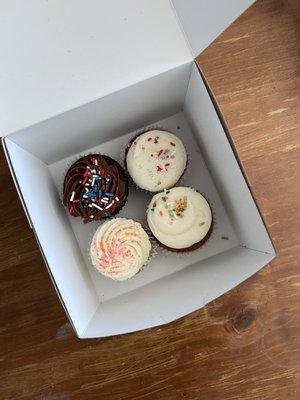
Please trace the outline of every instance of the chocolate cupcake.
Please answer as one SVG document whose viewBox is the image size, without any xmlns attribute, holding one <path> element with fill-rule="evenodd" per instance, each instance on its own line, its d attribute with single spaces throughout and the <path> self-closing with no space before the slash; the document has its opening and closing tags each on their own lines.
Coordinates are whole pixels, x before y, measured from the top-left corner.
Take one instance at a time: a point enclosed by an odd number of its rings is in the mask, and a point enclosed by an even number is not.
<svg viewBox="0 0 300 400">
<path fill-rule="evenodd" d="M 150 130 L 135 137 L 128 145 L 126 149 L 126 167 L 130 176 L 137 186 L 151 192 L 156 192 L 173 187 L 181 177 L 186 169 L 187 161 L 187 155 L 186 150 L 181 140 L 175 135 L 167 131 L 159 130 Z"/>
<path fill-rule="evenodd" d="M 125 204 L 128 196 L 128 185 L 125 174 L 119 163 L 106 155 L 92 154 L 83 157 L 79 159 L 70 167 L 65 176 L 63 188 L 63 202 L 72 216 L 82 218 L 84 223 L 102 219 L 116 215 Z"/>
<path fill-rule="evenodd" d="M 206 199 L 200 193 L 193 189 L 188 187 L 176 187 L 155 195 L 152 199 L 148 207 L 147 214 L 147 219 L 150 230 L 160 245 L 169 250 L 177 252 L 183 252 L 196 250 L 208 240 L 212 231 L 213 222 L 211 209 Z"/>
</svg>

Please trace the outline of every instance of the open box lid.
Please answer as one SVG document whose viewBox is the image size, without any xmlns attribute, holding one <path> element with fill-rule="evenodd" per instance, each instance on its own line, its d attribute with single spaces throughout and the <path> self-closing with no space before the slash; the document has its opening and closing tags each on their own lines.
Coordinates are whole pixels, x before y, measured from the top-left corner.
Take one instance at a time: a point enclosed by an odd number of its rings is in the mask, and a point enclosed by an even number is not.
<svg viewBox="0 0 300 400">
<path fill-rule="evenodd" d="M 255 0 L 177 0 L 171 0 L 172 3 L 185 33 L 194 57 L 198 56 L 201 52 L 223 32 L 234 20 L 252 4 L 253 4 Z"/>
<path fill-rule="evenodd" d="M 73 2 L 69 0 L 53 0 L 48 2 L 37 0 L 3 0 L 0 6 L 0 45 L 1 53 L 0 76 L 0 134 L 5 135 L 57 115 L 160 73 L 192 61 L 194 57 L 207 46 L 242 12 L 251 4 L 253 0 L 128 0 L 113 1 L 95 0 Z M 189 45 L 180 26 L 181 24 L 189 41 Z"/>
</svg>

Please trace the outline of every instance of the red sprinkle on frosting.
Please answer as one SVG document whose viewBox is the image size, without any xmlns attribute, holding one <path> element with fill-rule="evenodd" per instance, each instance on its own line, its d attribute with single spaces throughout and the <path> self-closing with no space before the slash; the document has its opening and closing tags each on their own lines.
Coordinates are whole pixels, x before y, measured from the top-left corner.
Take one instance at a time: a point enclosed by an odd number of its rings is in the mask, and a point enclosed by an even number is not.
<svg viewBox="0 0 300 400">
<path fill-rule="evenodd" d="M 170 142 L 170 146 L 171 145 L 175 147 L 177 145 L 173 142 Z"/>
</svg>

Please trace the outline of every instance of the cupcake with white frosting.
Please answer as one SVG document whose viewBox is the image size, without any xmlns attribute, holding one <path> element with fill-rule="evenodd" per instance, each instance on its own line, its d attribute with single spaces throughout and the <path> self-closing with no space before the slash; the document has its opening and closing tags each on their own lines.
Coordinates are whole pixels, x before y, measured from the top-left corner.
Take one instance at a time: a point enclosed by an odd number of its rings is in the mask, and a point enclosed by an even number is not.
<svg viewBox="0 0 300 400">
<path fill-rule="evenodd" d="M 182 252 L 196 250 L 207 241 L 212 231 L 213 220 L 211 209 L 208 202 L 200 193 L 193 189 L 188 187 L 176 187 L 154 195 L 147 209 L 147 219 L 150 230 L 160 245 L 172 251 Z"/>
<path fill-rule="evenodd" d="M 139 272 L 149 259 L 151 248 L 151 244 L 148 236 L 141 224 L 130 219 L 120 218 L 116 218 L 106 222 L 98 228 L 93 237 L 90 248 L 91 259 L 94 266 L 98 271 L 107 277 L 115 280 L 122 281 L 129 279 Z"/>
<path fill-rule="evenodd" d="M 136 185 L 141 188 L 152 192 L 156 192 L 173 187 L 181 177 L 186 169 L 187 161 L 187 155 L 186 150 L 181 140 L 175 135 L 167 131 L 159 130 L 150 130 L 135 137 L 128 145 L 126 151 L 126 158 L 125 162 L 129 174 Z"/>
</svg>

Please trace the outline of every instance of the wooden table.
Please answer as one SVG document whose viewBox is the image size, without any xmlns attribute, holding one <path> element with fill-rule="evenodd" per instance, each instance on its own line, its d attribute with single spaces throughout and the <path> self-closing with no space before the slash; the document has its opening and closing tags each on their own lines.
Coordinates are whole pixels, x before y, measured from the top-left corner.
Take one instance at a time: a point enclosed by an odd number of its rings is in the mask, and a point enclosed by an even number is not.
<svg viewBox="0 0 300 400">
<path fill-rule="evenodd" d="M 211 46 L 198 59 L 211 85 L 227 121 L 233 138 L 278 251 L 278 258 L 251 278 L 204 308 L 172 324 L 137 333 L 100 340 L 79 341 L 75 337 L 51 283 L 33 235 L 28 226 L 2 153 L 0 158 L 1 192 L 0 216 L 1 220 L 0 281 L 0 400 L 33 400 L 105 399 L 114 400 L 171 400 L 192 399 L 295 400 L 300 398 L 300 330 L 299 255 L 300 251 L 299 220 L 300 187 L 299 182 L 300 109 L 299 92 L 296 87 L 296 70 L 299 65 L 299 40 L 296 29 L 300 10 L 298 1 L 280 0 L 260 0 L 252 7 Z"/>
</svg>

